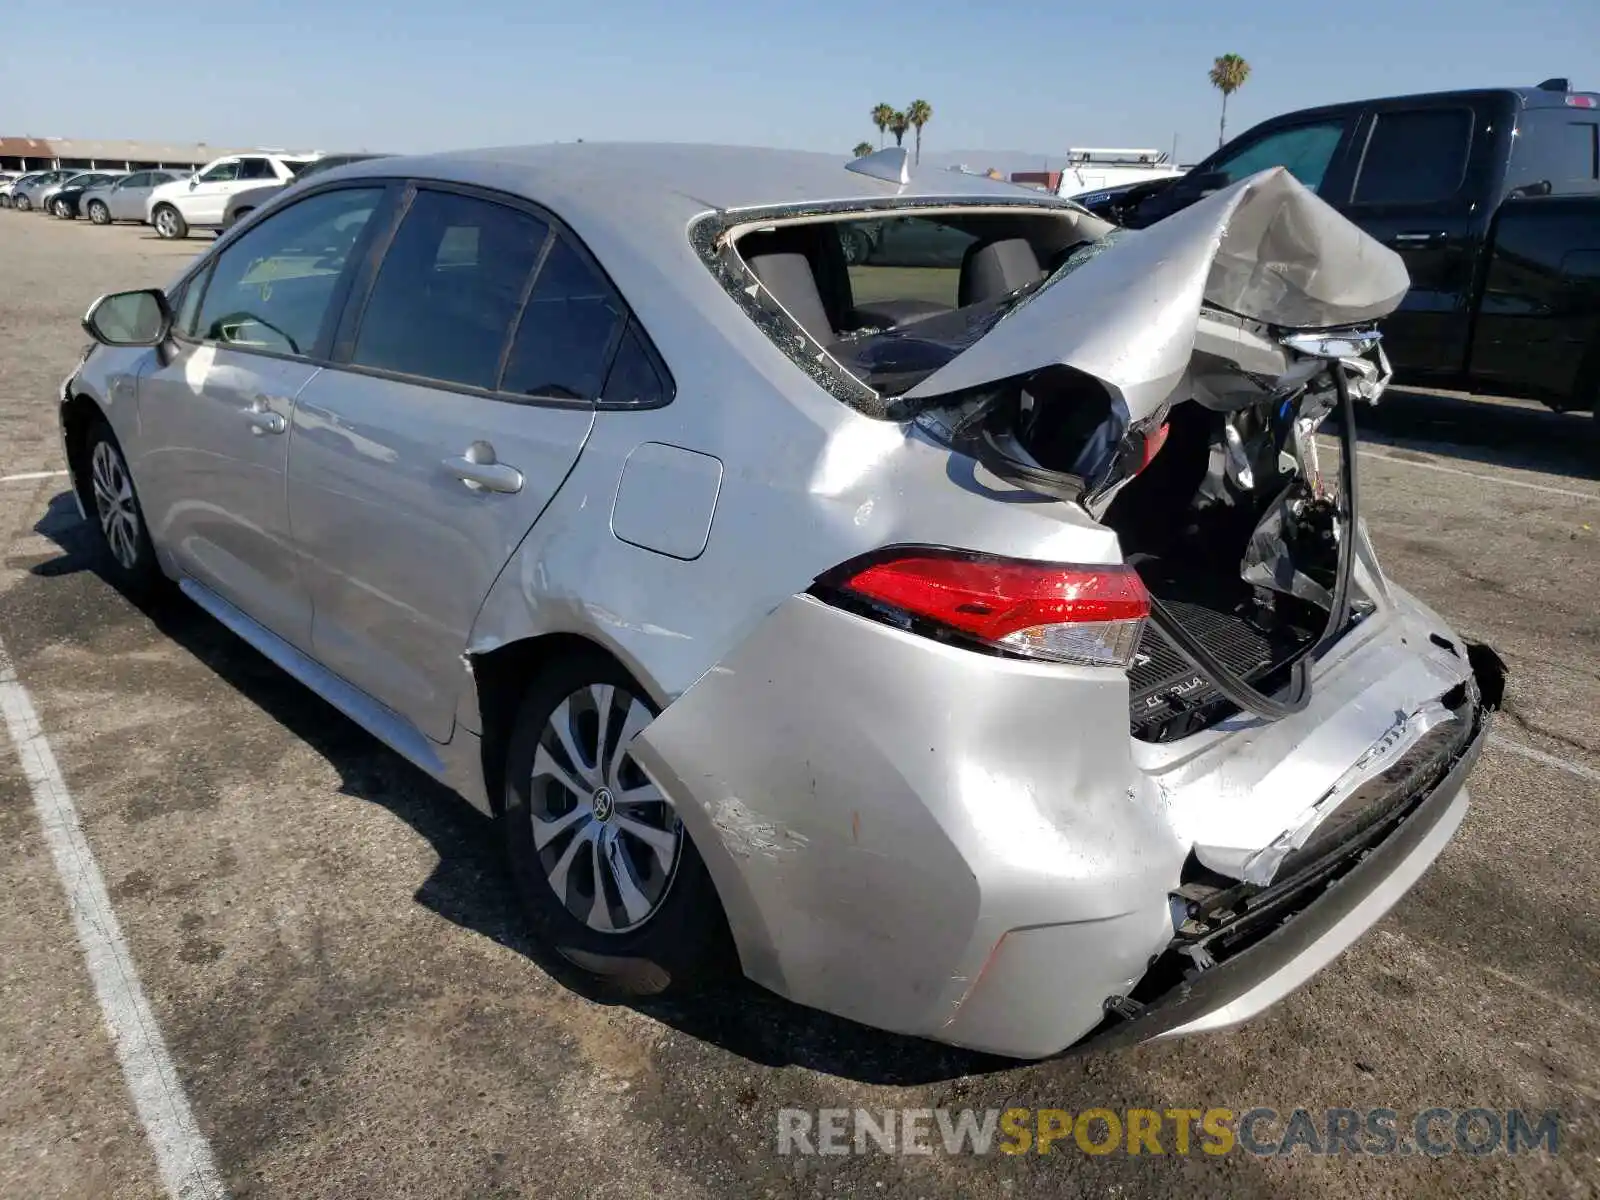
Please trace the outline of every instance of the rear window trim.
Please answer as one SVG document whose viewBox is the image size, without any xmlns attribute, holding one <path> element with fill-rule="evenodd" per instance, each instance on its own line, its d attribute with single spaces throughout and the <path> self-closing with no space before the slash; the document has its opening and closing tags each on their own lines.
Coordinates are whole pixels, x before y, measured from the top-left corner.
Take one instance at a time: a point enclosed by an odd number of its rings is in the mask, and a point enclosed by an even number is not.
<svg viewBox="0 0 1600 1200">
<path fill-rule="evenodd" d="M 687 229 L 691 246 L 724 290 L 767 341 L 833 397 L 869 418 L 899 422 L 912 417 L 899 396 L 885 396 L 852 374 L 780 306 L 768 309 L 756 299 L 762 287 L 736 247 L 738 239 L 760 229 L 835 223 L 851 217 L 864 218 L 911 213 L 918 216 L 1004 214 L 1027 211 L 1043 214 L 1070 214 L 1102 220 L 1071 200 L 1042 195 L 1011 198 L 996 197 L 974 202 L 969 198 L 945 197 L 892 198 L 721 210 L 696 218 Z"/>
</svg>

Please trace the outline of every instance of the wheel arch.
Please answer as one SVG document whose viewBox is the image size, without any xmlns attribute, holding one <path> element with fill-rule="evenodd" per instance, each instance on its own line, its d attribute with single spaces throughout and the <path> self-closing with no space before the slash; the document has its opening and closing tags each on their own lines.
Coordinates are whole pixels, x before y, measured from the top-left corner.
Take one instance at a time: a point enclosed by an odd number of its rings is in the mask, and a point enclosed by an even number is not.
<svg viewBox="0 0 1600 1200">
<path fill-rule="evenodd" d="M 577 632 L 552 632 L 515 640 L 482 652 L 469 651 L 465 657 L 472 673 L 481 729 L 480 740 L 485 791 L 493 814 L 498 816 L 504 805 L 504 762 L 517 709 L 530 682 L 553 663 L 576 652 L 597 653 L 607 657 L 634 679 L 647 694 L 652 690 L 633 665 L 598 640 Z"/>
<path fill-rule="evenodd" d="M 80 391 L 70 395 L 62 406 L 60 417 L 64 449 L 72 487 L 84 514 L 91 514 L 95 511 L 93 497 L 90 490 L 87 454 L 87 440 L 89 432 L 99 420 L 109 422 L 109 416 L 95 398 L 87 392 Z"/>
<path fill-rule="evenodd" d="M 1572 407 L 1578 411 L 1591 411 L 1600 421 L 1600 330 L 1597 330 L 1579 365 L 1575 378 Z"/>
</svg>

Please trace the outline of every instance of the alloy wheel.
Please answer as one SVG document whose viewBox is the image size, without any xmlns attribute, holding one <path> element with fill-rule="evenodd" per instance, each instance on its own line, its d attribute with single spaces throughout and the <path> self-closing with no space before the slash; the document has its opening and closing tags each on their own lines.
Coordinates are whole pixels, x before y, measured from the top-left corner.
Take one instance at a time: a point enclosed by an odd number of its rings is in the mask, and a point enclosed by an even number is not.
<svg viewBox="0 0 1600 1200">
<path fill-rule="evenodd" d="M 91 465 L 91 483 L 102 532 L 114 558 L 126 570 L 133 571 L 138 563 L 140 532 L 139 517 L 130 476 L 120 453 L 111 442 L 102 440 L 94 448 Z"/>
<path fill-rule="evenodd" d="M 109 223 L 109 215 L 107 207 L 103 203 L 96 201 L 89 206 L 89 215 L 92 222 L 98 225 L 104 225 Z"/>
<path fill-rule="evenodd" d="M 172 238 L 176 236 L 176 224 L 173 211 L 169 209 L 163 208 L 156 215 L 156 229 L 163 237 Z"/>
<path fill-rule="evenodd" d="M 638 928 L 659 909 L 672 885 L 685 835 L 670 804 L 632 759 L 628 749 L 634 737 L 653 719 L 649 707 L 623 687 L 594 683 L 568 695 L 555 707 L 539 736 L 532 769 L 530 814 L 534 847 L 548 885 L 570 914 L 595 932 L 622 933 Z"/>
</svg>

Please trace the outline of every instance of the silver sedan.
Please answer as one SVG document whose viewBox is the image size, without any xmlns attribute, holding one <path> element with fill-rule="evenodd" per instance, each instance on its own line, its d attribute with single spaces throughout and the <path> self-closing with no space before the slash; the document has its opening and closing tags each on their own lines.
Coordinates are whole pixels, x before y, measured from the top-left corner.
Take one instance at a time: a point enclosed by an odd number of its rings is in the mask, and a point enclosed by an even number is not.
<svg viewBox="0 0 1600 1200">
<path fill-rule="evenodd" d="M 86 191 L 79 201 L 79 211 L 95 224 L 105 225 L 120 221 L 144 222 L 148 197 L 155 188 L 163 184 L 187 177 L 191 172 L 175 168 L 169 169 L 164 168 L 134 172 Z"/>
<path fill-rule="evenodd" d="M 496 820 L 532 928 L 577 966 L 636 994 L 693 986 L 732 966 L 781 995 L 872 1025 L 1017 1057 L 1046 1056 L 1088 1036 L 1134 1040 L 1221 1028 L 1259 1013 L 1332 960 L 1416 882 L 1462 821 L 1470 772 L 1503 689 L 1503 666 L 1384 576 L 1359 521 L 1355 415 L 1388 381 L 1375 325 L 1408 287 L 1402 263 L 1277 168 L 1238 183 L 1149 230 L 1126 234 L 1057 198 L 946 171 L 912 179 L 902 150 L 855 160 L 747 149 L 576 145 L 374 160 L 329 171 L 225 236 L 168 288 L 102 297 L 84 321 L 99 344 L 63 386 L 60 422 L 76 495 L 120 587 L 152 597 L 175 588 L 368 730 Z M 889 265 L 848 261 L 846 246 L 887 219 L 929 223 Z"/>
</svg>

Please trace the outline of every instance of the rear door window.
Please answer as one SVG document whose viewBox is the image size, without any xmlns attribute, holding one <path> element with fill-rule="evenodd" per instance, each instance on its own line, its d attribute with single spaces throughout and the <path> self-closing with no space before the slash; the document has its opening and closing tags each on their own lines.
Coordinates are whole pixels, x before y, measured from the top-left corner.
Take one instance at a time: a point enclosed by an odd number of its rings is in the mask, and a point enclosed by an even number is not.
<svg viewBox="0 0 1600 1200">
<path fill-rule="evenodd" d="M 1416 205 L 1440 203 L 1454 198 L 1464 181 L 1471 146 L 1473 112 L 1464 106 L 1377 112 L 1365 145 L 1351 203 L 1361 205 Z"/>
<path fill-rule="evenodd" d="M 276 180 L 277 176 L 270 162 L 262 158 L 247 158 L 240 161 L 239 180 Z"/>
<path fill-rule="evenodd" d="M 613 346 L 625 318 L 624 309 L 605 279 L 565 236 L 557 236 L 541 267 L 519 325 L 501 390 L 525 396 L 593 401 L 601 391 Z"/>
<path fill-rule="evenodd" d="M 1230 184 L 1272 167 L 1283 166 L 1301 183 L 1313 191 L 1319 191 L 1345 132 L 1346 119 L 1335 119 L 1271 131 L 1205 168 L 1205 174 L 1217 173 L 1224 175 Z"/>
<path fill-rule="evenodd" d="M 360 323 L 351 359 L 354 365 L 491 391 L 498 383 L 502 358 L 549 230 L 547 224 L 526 211 L 473 196 L 420 189 L 402 221 L 378 271 Z"/>
<path fill-rule="evenodd" d="M 218 254 L 200 305 L 195 336 L 221 345 L 308 357 L 317 344 L 340 281 L 358 240 L 384 193 L 381 188 L 335 190 L 314 196 L 281 210 L 249 230 Z"/>
<path fill-rule="evenodd" d="M 672 399 L 672 384 L 664 369 L 659 365 L 637 322 L 629 321 L 606 378 L 601 398 L 604 406 L 611 408 L 648 408 L 663 405 Z"/>
</svg>

